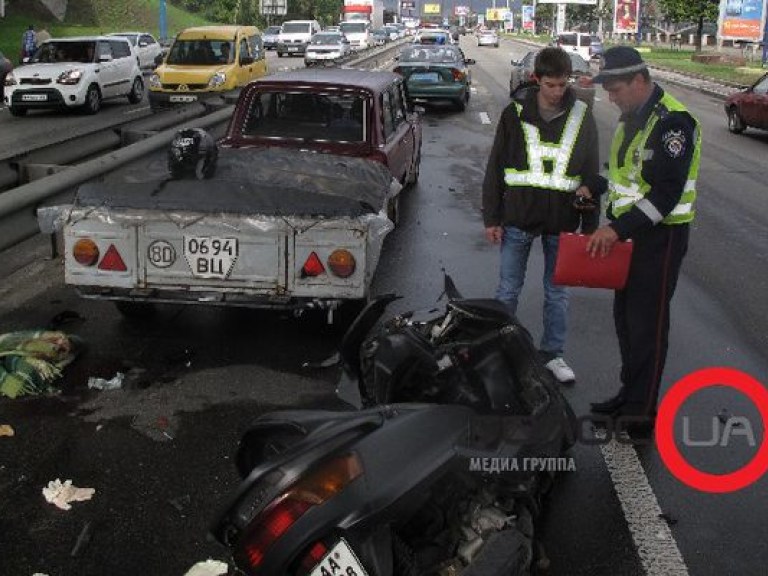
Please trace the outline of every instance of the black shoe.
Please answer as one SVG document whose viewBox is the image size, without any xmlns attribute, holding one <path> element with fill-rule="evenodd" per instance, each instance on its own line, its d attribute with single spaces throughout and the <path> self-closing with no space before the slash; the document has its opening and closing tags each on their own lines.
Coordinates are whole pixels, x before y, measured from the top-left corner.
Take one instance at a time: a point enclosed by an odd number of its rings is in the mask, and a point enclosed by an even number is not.
<svg viewBox="0 0 768 576">
<path fill-rule="evenodd" d="M 652 437 L 655 427 L 656 412 L 653 410 L 649 411 L 644 405 L 633 403 L 625 403 L 610 414 L 615 426 L 619 432 L 624 430 L 632 439 L 648 439 Z"/>
<path fill-rule="evenodd" d="M 621 408 L 625 402 L 625 397 L 623 391 L 620 392 L 606 401 L 591 403 L 591 412 L 599 414 L 611 414 Z"/>
</svg>

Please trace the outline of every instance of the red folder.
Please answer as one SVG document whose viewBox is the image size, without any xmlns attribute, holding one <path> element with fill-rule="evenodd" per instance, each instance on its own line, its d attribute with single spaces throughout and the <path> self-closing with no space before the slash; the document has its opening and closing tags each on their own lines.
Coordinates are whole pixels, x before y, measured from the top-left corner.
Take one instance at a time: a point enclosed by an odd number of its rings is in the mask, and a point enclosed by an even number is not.
<svg viewBox="0 0 768 576">
<path fill-rule="evenodd" d="M 598 255 L 593 258 L 586 250 L 589 235 L 570 233 L 560 233 L 558 254 L 553 278 L 553 282 L 559 285 L 614 289 L 619 290 L 624 288 L 628 276 L 632 252 L 632 241 L 616 242 L 607 256 L 603 257 Z"/>
</svg>

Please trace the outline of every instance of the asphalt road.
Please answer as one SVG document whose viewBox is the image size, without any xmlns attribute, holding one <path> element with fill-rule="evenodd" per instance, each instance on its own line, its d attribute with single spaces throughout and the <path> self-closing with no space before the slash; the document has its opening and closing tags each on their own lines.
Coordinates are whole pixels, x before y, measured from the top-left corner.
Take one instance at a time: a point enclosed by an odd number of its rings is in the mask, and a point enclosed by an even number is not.
<svg viewBox="0 0 768 576">
<path fill-rule="evenodd" d="M 208 523 L 238 482 L 231 460 L 239 437 L 257 415 L 275 407 L 338 407 L 333 392 L 337 369 L 307 367 L 330 356 L 338 338 L 315 317 L 292 318 L 273 313 L 170 306 L 151 322 L 129 322 L 108 303 L 83 301 L 63 286 L 61 264 L 47 258 L 47 242 L 38 238 L 5 255 L 0 264 L 0 325 L 4 331 L 47 327 L 64 310 L 81 316 L 59 327 L 84 338 L 87 353 L 66 371 L 60 396 L 0 401 L 0 424 L 12 424 L 16 436 L 0 439 L 0 575 L 182 575 L 193 563 L 210 557 L 226 560 L 226 552 L 206 538 Z M 548 502 L 541 529 L 553 576 L 646 574 L 759 575 L 768 563 L 766 477 L 738 493 L 719 495 L 704 494 L 682 484 L 664 466 L 655 447 L 626 448 L 577 445 L 572 451 L 577 471 L 562 474 Z M 766 213 L 763 176 L 767 135 L 754 132 L 737 137 L 727 132 L 721 102 L 692 90 L 669 87 L 703 122 L 704 146 L 697 218 L 675 301 L 665 388 L 688 373 L 709 366 L 732 366 L 768 382 L 765 328 Z M 495 290 L 498 253 L 483 240 L 479 203 L 480 185 L 499 113 L 507 103 L 509 60 L 526 49 L 505 41 L 499 49 L 477 48 L 465 37 L 465 52 L 479 62 L 473 67 L 474 95 L 466 112 L 430 107 L 424 120 L 425 135 L 420 183 L 403 197 L 401 224 L 387 239 L 374 283 L 374 293 L 396 291 L 404 296 L 391 311 L 430 306 L 440 293 L 444 268 L 467 296 L 488 296 Z M 618 353 L 611 321 L 611 294 L 605 291 L 574 290 L 571 306 L 568 357 L 579 380 L 565 392 L 578 414 L 586 414 L 589 402 L 613 394 L 618 376 Z M 760 442 L 765 435 L 755 410 L 743 396 L 723 387 L 699 393 L 684 405 L 682 414 L 695 418 L 692 437 L 707 437 L 709 418 L 723 410 L 749 419 Z M 705 471 L 722 474 L 743 465 L 756 451 L 735 434 L 726 447 L 682 449 L 688 459 Z M 537 337 L 540 332 L 542 258 L 534 249 L 519 316 Z M 93 499 L 64 512 L 45 502 L 40 489 L 56 477 L 96 489 Z M 617 113 L 599 91 L 596 112 L 604 158 Z M 123 390 L 100 392 L 86 390 L 88 376 L 111 377 L 120 369 L 129 375 Z M 83 530 L 90 535 L 72 556 Z"/>
</svg>

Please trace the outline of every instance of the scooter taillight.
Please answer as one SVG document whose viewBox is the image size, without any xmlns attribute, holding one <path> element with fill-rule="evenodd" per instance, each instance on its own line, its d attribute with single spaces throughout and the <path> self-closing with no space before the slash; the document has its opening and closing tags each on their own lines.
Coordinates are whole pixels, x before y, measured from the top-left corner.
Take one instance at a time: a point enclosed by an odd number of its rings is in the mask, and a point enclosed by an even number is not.
<svg viewBox="0 0 768 576">
<path fill-rule="evenodd" d="M 260 514 L 254 518 L 240 544 L 240 550 L 237 554 L 237 562 L 248 567 L 253 573 L 257 573 L 270 547 L 284 534 L 306 513 L 313 507 L 321 505 L 339 493 L 351 482 L 363 473 L 362 464 L 357 455 L 353 453 L 335 457 L 327 461 L 302 478 L 286 492 L 279 496 Z"/>
<path fill-rule="evenodd" d="M 300 573 L 309 574 L 312 570 L 325 556 L 328 551 L 328 547 L 322 542 L 317 542 L 311 546 L 306 554 L 302 559 L 300 563 Z"/>
</svg>

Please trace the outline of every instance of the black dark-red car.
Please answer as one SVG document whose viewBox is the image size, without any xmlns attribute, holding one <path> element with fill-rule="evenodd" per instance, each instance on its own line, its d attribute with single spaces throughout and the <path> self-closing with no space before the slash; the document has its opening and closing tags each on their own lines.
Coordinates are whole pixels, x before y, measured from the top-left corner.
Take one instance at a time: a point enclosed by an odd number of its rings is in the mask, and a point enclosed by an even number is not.
<svg viewBox="0 0 768 576">
<path fill-rule="evenodd" d="M 743 91 L 730 95 L 725 102 L 725 110 L 727 117 L 729 130 L 735 134 L 739 134 L 749 127 L 764 129 L 768 129 L 768 74 L 766 74 L 752 86 Z"/>
</svg>

